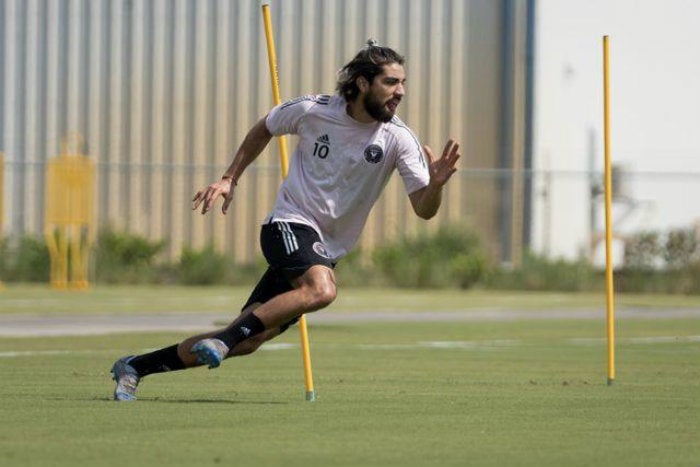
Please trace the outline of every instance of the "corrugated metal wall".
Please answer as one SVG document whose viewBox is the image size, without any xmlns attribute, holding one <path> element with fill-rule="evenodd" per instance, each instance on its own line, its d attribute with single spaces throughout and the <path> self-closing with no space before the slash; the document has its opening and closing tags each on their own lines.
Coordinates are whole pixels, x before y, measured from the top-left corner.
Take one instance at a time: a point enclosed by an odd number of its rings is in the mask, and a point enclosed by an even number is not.
<svg viewBox="0 0 700 467">
<path fill-rule="evenodd" d="M 6 234 L 42 233 L 45 161 L 59 152 L 61 140 L 76 131 L 86 140 L 82 151 L 95 159 L 97 166 L 96 216 L 98 223 L 169 240 L 172 254 L 178 254 L 182 245 L 201 246 L 209 242 L 232 252 L 240 262 L 256 259 L 258 226 L 270 208 L 280 180 L 276 142 L 243 175 L 230 215 L 198 215 L 189 209 L 192 193 L 220 176 L 246 132 L 272 105 L 260 1 L 206 0 L 0 0 L 0 150 L 6 155 Z M 398 112 L 426 144 L 438 150 L 450 135 L 464 144 L 462 170 L 448 188 L 437 224 L 467 222 L 477 226 L 498 253 L 500 186 L 494 177 L 476 177 L 469 168 L 498 169 L 503 151 L 501 130 L 502 116 L 503 27 L 523 27 L 525 19 L 521 14 L 510 24 L 503 21 L 505 7 L 526 0 L 345 0 L 287 0 L 270 2 L 279 62 L 281 93 L 284 99 L 307 93 L 334 92 L 335 73 L 371 36 L 407 55 L 408 95 Z M 395 176 L 372 215 L 362 241 L 365 249 L 395 235 L 414 232 L 427 224 L 413 216 L 402 185 Z"/>
</svg>

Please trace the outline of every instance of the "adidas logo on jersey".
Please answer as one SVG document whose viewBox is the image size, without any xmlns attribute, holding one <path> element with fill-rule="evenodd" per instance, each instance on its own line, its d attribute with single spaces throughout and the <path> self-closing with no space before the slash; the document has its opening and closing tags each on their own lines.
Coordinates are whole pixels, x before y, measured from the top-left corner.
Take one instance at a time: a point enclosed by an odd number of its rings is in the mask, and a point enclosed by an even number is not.
<svg viewBox="0 0 700 467">
<path fill-rule="evenodd" d="M 326 134 L 323 135 L 317 138 L 317 142 L 321 143 L 322 144 L 330 144 L 329 136 Z"/>
</svg>

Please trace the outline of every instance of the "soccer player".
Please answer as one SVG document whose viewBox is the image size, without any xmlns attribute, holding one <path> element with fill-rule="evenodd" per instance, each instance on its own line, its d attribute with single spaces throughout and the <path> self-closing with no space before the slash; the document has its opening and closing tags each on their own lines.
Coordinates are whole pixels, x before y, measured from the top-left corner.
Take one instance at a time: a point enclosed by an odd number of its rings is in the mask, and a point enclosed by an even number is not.
<svg viewBox="0 0 700 467">
<path fill-rule="evenodd" d="M 273 209 L 262 225 L 260 237 L 261 248 L 269 266 L 235 320 L 227 328 L 188 338 L 178 344 L 146 354 L 119 358 L 111 370 L 116 384 L 114 399 L 122 401 L 134 400 L 138 382 L 147 375 L 205 365 L 214 369 L 226 358 L 252 353 L 262 344 L 283 332 L 304 314 L 327 307 L 336 298 L 335 263 L 355 245 L 372 207 L 395 168 L 401 176 L 414 211 L 422 219 L 431 219 L 440 207 L 443 187 L 456 170 L 455 165 L 460 156 L 458 144 L 452 139 L 447 142 L 440 158 L 436 158 L 428 146 L 421 147 L 415 135 L 395 114 L 405 92 L 404 58 L 391 48 L 379 46 L 372 40 L 338 73 L 337 95 L 307 95 L 275 107 L 249 130 L 230 165 L 220 180 L 197 192 L 193 200 L 193 208 L 207 214 L 218 197 L 223 197 L 222 213 L 226 214 L 234 196 L 235 189 L 246 167 L 254 161 L 275 135 L 296 134 L 299 139 L 288 176 L 282 184 Z"/>
</svg>

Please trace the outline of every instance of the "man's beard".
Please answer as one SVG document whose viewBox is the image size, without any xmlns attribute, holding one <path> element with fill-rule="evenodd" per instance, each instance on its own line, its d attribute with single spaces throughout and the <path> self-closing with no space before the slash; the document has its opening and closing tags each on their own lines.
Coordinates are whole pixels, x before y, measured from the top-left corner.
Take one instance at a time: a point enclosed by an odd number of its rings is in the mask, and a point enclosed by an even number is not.
<svg viewBox="0 0 700 467">
<path fill-rule="evenodd" d="M 386 107 L 384 103 L 375 98 L 372 93 L 369 93 L 364 96 L 363 101 L 364 106 L 366 111 L 373 119 L 386 123 L 390 121 L 393 117 L 394 113 L 389 111 Z"/>
</svg>

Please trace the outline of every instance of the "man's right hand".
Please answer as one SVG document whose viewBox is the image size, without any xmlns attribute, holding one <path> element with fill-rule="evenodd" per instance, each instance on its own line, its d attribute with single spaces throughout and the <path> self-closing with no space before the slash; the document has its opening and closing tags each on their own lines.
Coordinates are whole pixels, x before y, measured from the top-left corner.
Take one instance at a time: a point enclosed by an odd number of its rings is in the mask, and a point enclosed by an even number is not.
<svg viewBox="0 0 700 467">
<path fill-rule="evenodd" d="M 206 188 L 197 192 L 192 201 L 192 209 L 196 211 L 201 203 L 202 207 L 201 213 L 204 214 L 211 209 L 216 199 L 221 196 L 225 199 L 222 208 L 222 213 L 226 214 L 229 206 L 233 198 L 235 183 L 231 177 L 223 177 L 220 181 L 212 183 Z"/>
</svg>

